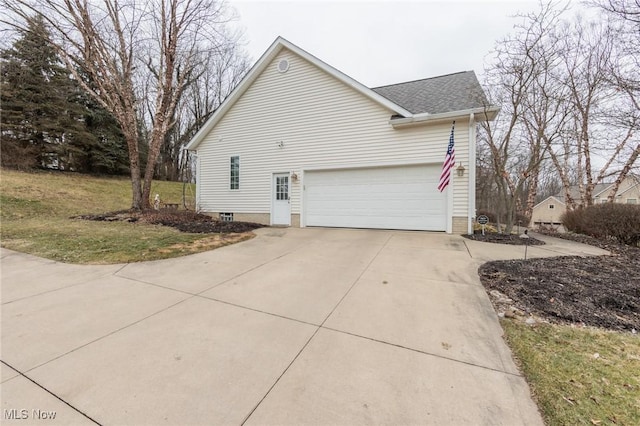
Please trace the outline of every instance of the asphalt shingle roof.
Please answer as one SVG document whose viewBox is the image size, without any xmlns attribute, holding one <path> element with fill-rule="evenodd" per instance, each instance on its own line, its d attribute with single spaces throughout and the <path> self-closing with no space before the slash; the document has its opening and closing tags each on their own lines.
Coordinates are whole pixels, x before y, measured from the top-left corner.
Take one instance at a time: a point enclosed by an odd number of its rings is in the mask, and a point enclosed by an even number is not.
<svg viewBox="0 0 640 426">
<path fill-rule="evenodd" d="M 374 88 L 372 90 L 414 114 L 427 113 L 433 114 L 465 110 L 487 106 L 488 102 L 475 74 L 472 70 L 457 73 Z"/>
</svg>

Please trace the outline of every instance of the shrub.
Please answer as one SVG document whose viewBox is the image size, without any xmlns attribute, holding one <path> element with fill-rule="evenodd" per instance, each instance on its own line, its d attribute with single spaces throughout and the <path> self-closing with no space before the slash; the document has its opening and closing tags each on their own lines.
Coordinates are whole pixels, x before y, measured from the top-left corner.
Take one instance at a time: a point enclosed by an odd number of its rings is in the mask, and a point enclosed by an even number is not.
<svg viewBox="0 0 640 426">
<path fill-rule="evenodd" d="M 38 165 L 37 156 L 38 152 L 35 146 L 28 144 L 24 144 L 7 137 L 3 134 L 2 145 L 2 154 L 0 157 L 0 162 L 2 167 L 12 168 L 22 170 L 35 169 Z"/>
<path fill-rule="evenodd" d="M 486 224 L 485 226 L 484 224 L 485 233 L 497 233 L 497 228 L 494 226 L 490 224 Z M 476 221 L 473 225 L 473 230 L 476 231 L 481 231 L 483 226 L 478 223 Z"/>
<path fill-rule="evenodd" d="M 531 218 L 521 213 L 518 213 L 516 214 L 515 225 L 521 224 L 519 225 L 526 227 L 530 224 L 530 220 Z"/>
<path fill-rule="evenodd" d="M 584 217 L 584 208 L 579 208 L 574 210 L 567 210 L 561 217 L 561 221 L 566 230 L 576 233 L 585 234 Z"/>
<path fill-rule="evenodd" d="M 496 222 L 496 214 L 493 212 L 486 210 L 478 210 L 477 209 L 476 218 L 482 215 L 488 216 L 489 222 L 494 223 Z"/>
<path fill-rule="evenodd" d="M 612 203 L 606 203 L 566 212 L 562 217 L 563 224 L 569 231 L 593 236 L 597 238 L 604 238 L 611 237 L 624 244 L 636 246 L 640 244 L 640 205 L 635 205 Z"/>
</svg>

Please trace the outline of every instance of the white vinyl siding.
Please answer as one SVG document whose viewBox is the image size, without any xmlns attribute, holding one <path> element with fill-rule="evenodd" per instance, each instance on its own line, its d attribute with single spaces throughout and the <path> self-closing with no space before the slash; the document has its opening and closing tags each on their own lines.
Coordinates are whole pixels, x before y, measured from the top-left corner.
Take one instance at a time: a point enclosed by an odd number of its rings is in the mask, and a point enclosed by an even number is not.
<svg viewBox="0 0 640 426">
<path fill-rule="evenodd" d="M 231 211 L 239 213 L 269 213 L 271 204 L 271 184 L 273 173 L 300 173 L 310 170 L 372 166 L 385 166 L 409 164 L 442 164 L 447 148 L 451 122 L 398 129 L 394 129 L 388 122 L 393 113 L 290 51 L 283 49 L 210 132 L 198 147 L 200 165 L 198 187 L 200 208 L 204 211 Z M 452 216 L 468 216 L 468 171 L 462 179 L 457 175 L 454 168 L 451 185 L 454 191 Z M 468 170 L 468 121 L 457 119 L 455 136 L 456 168 L 461 161 Z M 240 191 L 228 191 L 228 161 L 231 154 L 242 157 L 242 177 Z M 304 183 L 303 179 L 291 183 L 291 208 L 293 215 L 301 212 L 301 193 Z M 277 65 L 281 59 L 288 59 L 290 66 L 286 73 L 278 72 Z"/>
</svg>

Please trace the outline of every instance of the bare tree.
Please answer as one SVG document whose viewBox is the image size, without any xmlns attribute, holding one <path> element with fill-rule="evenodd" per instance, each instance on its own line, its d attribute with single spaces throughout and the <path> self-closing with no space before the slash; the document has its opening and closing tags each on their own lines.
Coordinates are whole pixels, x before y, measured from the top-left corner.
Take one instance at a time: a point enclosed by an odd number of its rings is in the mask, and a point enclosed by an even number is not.
<svg viewBox="0 0 640 426">
<path fill-rule="evenodd" d="M 68 69 L 87 92 L 116 118 L 127 141 L 132 183 L 132 209 L 150 208 L 149 198 L 154 171 L 162 143 L 175 123 L 177 106 L 186 88 L 200 78 L 202 57 L 236 43 L 238 39 L 225 30 L 229 17 L 223 2 L 216 0 L 104 0 L 100 2 L 85 0 L 3 0 L 4 5 L 25 23 L 35 14 L 42 16 L 52 30 L 53 43 Z M 142 97 L 139 89 L 142 81 L 151 81 L 146 94 L 152 101 L 147 104 L 149 121 L 148 143 L 146 158 L 141 159 L 140 143 L 141 129 L 145 123 L 141 122 Z M 12 25 L 22 25 L 17 21 L 11 21 Z M 89 85 L 85 79 L 89 79 L 93 84 Z M 142 170 L 142 159 L 146 167 Z"/>
<path fill-rule="evenodd" d="M 229 45 L 217 50 L 215 55 L 208 55 L 202 58 L 200 77 L 187 87 L 175 111 L 175 125 L 165 138 L 161 151 L 158 166 L 159 175 L 175 180 L 187 172 L 184 168 L 191 165 L 187 158 L 188 153 L 184 151 L 184 146 L 222 103 L 241 80 L 249 69 L 249 62 L 245 53 L 234 45 Z"/>
<path fill-rule="evenodd" d="M 507 223 L 507 231 L 516 211 L 529 216 L 536 200 L 541 173 L 553 173 L 562 184 L 568 208 L 593 204 L 593 193 L 597 184 L 615 179 L 614 192 L 609 198 L 612 202 L 615 191 L 631 170 L 640 155 L 638 136 L 640 132 L 640 24 L 633 18 L 616 21 L 600 16 L 595 21 L 586 21 L 578 15 L 566 19 L 567 9 L 551 3 L 541 4 L 540 12 L 523 15 L 514 35 L 498 42 L 495 59 L 487 71 L 487 86 L 492 102 L 502 106 L 501 117 L 494 122 L 483 123 L 484 137 L 478 140 L 487 146 L 497 195 Z M 545 182 L 558 182 L 553 176 L 543 176 Z M 612 0 L 610 4 L 622 4 Z"/>
<path fill-rule="evenodd" d="M 628 130 L 626 137 L 630 139 L 636 138 L 632 146 L 623 157 L 627 159 L 622 163 L 620 172 L 615 179 L 614 187 L 609 196 L 609 201 L 612 202 L 614 196 L 623 180 L 627 177 L 640 156 L 640 142 L 637 136 L 640 131 L 640 0 L 601 0 L 590 3 L 605 12 L 610 19 L 616 24 L 616 44 L 618 48 L 617 55 L 611 69 L 611 81 L 627 98 L 630 108 L 618 116 L 618 125 Z"/>
<path fill-rule="evenodd" d="M 596 0 L 588 3 L 601 8 L 607 12 L 633 24 L 640 28 L 640 0 Z"/>
<path fill-rule="evenodd" d="M 627 173 L 619 165 L 630 160 L 635 161 L 628 153 L 629 144 L 633 142 L 637 129 L 638 117 L 631 109 L 627 98 L 613 82 L 616 68 L 615 62 L 619 55 L 616 28 L 607 19 L 594 22 L 586 22 L 579 17 L 567 22 L 556 35 L 561 42 L 560 48 L 562 61 L 558 67 L 553 71 L 568 93 L 564 109 L 568 114 L 559 143 L 555 144 L 551 141 L 547 144 L 549 152 L 565 188 L 566 205 L 570 208 L 593 205 L 593 192 L 596 185 L 615 177 L 622 181 Z M 574 199 L 575 192 L 570 190 L 570 176 L 573 172 L 577 175 L 578 199 Z"/>
<path fill-rule="evenodd" d="M 545 151 L 543 142 L 545 137 L 549 138 L 550 131 L 558 107 L 549 94 L 552 90 L 549 86 L 551 82 L 546 76 L 547 71 L 558 58 L 554 46 L 549 44 L 548 34 L 555 26 L 564 10 L 555 10 L 553 3 L 542 5 L 540 12 L 521 16 L 522 22 L 516 26 L 516 33 L 498 42 L 495 51 L 495 59 L 486 71 L 487 79 L 485 84 L 491 103 L 500 105 L 502 109 L 499 118 L 493 122 L 487 121 L 482 122 L 483 135 L 479 141 L 486 143 L 491 159 L 491 166 L 495 180 L 497 194 L 503 209 L 506 232 L 510 232 L 516 220 L 516 213 L 529 213 L 534 204 L 538 178 Z"/>
</svg>

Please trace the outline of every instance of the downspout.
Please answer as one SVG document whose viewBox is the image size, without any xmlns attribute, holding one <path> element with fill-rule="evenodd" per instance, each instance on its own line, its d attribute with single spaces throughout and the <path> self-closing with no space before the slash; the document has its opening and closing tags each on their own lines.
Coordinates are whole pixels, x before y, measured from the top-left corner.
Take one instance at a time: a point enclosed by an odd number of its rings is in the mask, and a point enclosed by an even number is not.
<svg viewBox="0 0 640 426">
<path fill-rule="evenodd" d="M 194 208 L 195 212 L 200 213 L 200 190 L 201 186 L 200 182 L 201 171 L 200 162 L 200 158 L 197 149 L 193 151 L 189 151 L 191 156 L 195 157 L 196 167 L 196 199 Z"/>
<path fill-rule="evenodd" d="M 469 124 L 469 161 L 468 170 L 469 175 L 468 180 L 469 185 L 468 190 L 468 231 L 467 229 L 468 234 L 473 234 L 473 223 L 472 219 L 476 217 L 476 149 L 477 151 L 476 142 L 476 126 L 474 113 L 470 113 Z"/>
</svg>

